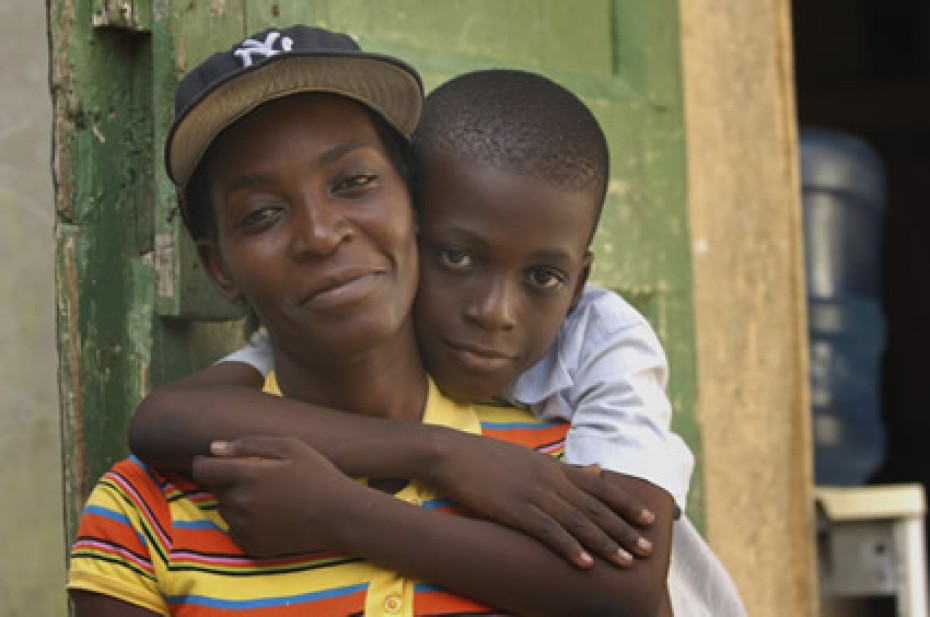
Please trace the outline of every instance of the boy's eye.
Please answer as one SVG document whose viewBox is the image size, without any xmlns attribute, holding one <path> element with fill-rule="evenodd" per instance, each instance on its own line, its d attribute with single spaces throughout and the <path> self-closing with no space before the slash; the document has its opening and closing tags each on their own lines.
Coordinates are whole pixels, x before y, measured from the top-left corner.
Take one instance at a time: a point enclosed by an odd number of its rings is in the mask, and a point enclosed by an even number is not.
<svg viewBox="0 0 930 617">
<path fill-rule="evenodd" d="M 474 265 L 474 261 L 472 257 L 464 251 L 454 248 L 443 248 L 438 251 L 439 262 L 444 266 L 451 269 L 460 270 L 464 270 L 470 268 Z"/>
<path fill-rule="evenodd" d="M 375 181 L 377 176 L 373 174 L 357 174 L 355 175 L 348 176 L 338 181 L 333 189 L 337 192 L 344 191 L 350 191 L 366 187 Z"/>
<path fill-rule="evenodd" d="M 542 290 L 553 291 L 558 289 L 565 284 L 566 279 L 564 275 L 556 271 L 549 268 L 531 268 L 526 275 L 526 279 L 532 286 Z"/>
</svg>

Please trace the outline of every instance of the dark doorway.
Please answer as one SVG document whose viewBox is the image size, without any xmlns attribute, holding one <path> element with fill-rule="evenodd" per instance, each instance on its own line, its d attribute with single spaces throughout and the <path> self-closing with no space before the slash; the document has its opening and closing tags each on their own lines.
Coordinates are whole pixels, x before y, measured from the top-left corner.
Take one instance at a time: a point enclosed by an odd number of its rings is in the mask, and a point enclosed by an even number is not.
<svg viewBox="0 0 930 617">
<path fill-rule="evenodd" d="M 803 125 L 838 129 L 863 138 L 877 150 L 885 166 L 888 190 L 882 254 L 882 301 L 887 323 L 887 345 L 883 360 L 882 411 L 888 438 L 887 456 L 873 478 L 874 482 L 918 481 L 930 492 L 930 284 L 930 3 L 926 0 L 794 0 L 793 13 L 799 122 Z"/>
</svg>

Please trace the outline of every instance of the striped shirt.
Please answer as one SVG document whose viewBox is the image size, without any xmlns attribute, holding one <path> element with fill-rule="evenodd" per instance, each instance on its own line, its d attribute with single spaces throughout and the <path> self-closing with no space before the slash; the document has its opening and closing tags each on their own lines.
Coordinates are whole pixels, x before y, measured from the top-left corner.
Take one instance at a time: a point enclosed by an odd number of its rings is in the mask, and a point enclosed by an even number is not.
<svg viewBox="0 0 930 617">
<path fill-rule="evenodd" d="M 398 573 L 380 568 L 363 559 L 330 550 L 266 559 L 251 558 L 243 553 L 227 534 L 228 527 L 219 514 L 214 496 L 182 475 L 160 473 L 131 457 L 113 466 L 99 481 L 87 503 L 72 547 L 68 588 L 102 593 L 160 614 L 199 617 L 230 614 L 269 617 L 307 615 L 424 616 L 500 614 L 486 606 L 427 583 L 406 578 Z M 431 384 L 423 421 L 528 446 L 560 458 L 564 449 L 565 422 L 544 422 L 517 408 L 459 405 L 446 398 Z M 417 482 L 409 482 L 395 497 L 428 508 L 457 513 L 453 504 Z M 272 375 L 266 390 L 277 391 Z"/>
</svg>

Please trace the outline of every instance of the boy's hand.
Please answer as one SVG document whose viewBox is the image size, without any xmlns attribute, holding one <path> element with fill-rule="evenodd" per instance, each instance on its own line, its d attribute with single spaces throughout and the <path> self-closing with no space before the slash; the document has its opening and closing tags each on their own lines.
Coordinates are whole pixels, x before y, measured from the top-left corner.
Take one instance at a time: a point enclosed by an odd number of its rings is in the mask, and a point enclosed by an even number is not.
<svg viewBox="0 0 930 617">
<path fill-rule="evenodd" d="M 211 447 L 211 456 L 197 456 L 193 464 L 193 478 L 211 490 L 219 502 L 219 511 L 230 528 L 230 536 L 248 555 L 265 557 L 330 548 L 341 518 L 340 509 L 360 486 L 337 469 L 324 457 L 308 445 L 294 438 L 272 437 L 248 437 L 229 442 L 215 442 Z"/>
<path fill-rule="evenodd" d="M 652 553 L 652 545 L 636 528 L 652 524 L 655 517 L 635 496 L 623 490 L 598 467 L 584 468 L 568 466 L 550 457 L 516 445 L 481 437 L 468 440 L 453 439 L 445 449 L 446 455 L 429 478 L 437 489 L 460 504 L 487 518 L 518 529 L 542 542 L 580 568 L 590 567 L 593 563 L 592 553 L 622 568 L 631 565 L 635 556 L 645 557 Z"/>
</svg>

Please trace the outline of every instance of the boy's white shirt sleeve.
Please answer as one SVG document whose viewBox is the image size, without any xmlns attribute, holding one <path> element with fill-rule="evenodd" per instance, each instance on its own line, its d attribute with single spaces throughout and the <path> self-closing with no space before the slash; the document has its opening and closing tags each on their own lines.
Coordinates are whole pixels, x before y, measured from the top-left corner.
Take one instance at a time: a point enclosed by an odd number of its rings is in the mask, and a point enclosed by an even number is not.
<svg viewBox="0 0 930 617">
<path fill-rule="evenodd" d="M 274 366 L 274 358 L 266 330 L 261 330 L 243 347 L 236 351 L 231 353 L 216 362 L 239 362 L 247 364 L 252 367 L 266 378 Z"/>
<path fill-rule="evenodd" d="M 720 561 L 686 516 L 674 522 L 672 542 L 672 560 L 669 567 L 668 588 L 674 617 L 746 617 L 747 613 L 736 585 Z"/>
<path fill-rule="evenodd" d="M 665 391 L 668 374 L 668 363 L 660 342 L 646 320 L 625 301 L 613 293 L 588 284 L 579 304 L 566 320 L 556 344 L 546 357 L 519 378 L 510 395 L 515 399 L 528 405 L 541 417 L 567 419 L 572 425 L 567 435 L 565 460 L 572 464 L 587 465 L 596 463 L 609 470 L 644 479 L 668 491 L 681 509 L 685 508 L 693 465 L 693 456 L 684 441 L 671 431 L 671 406 Z"/>
</svg>

